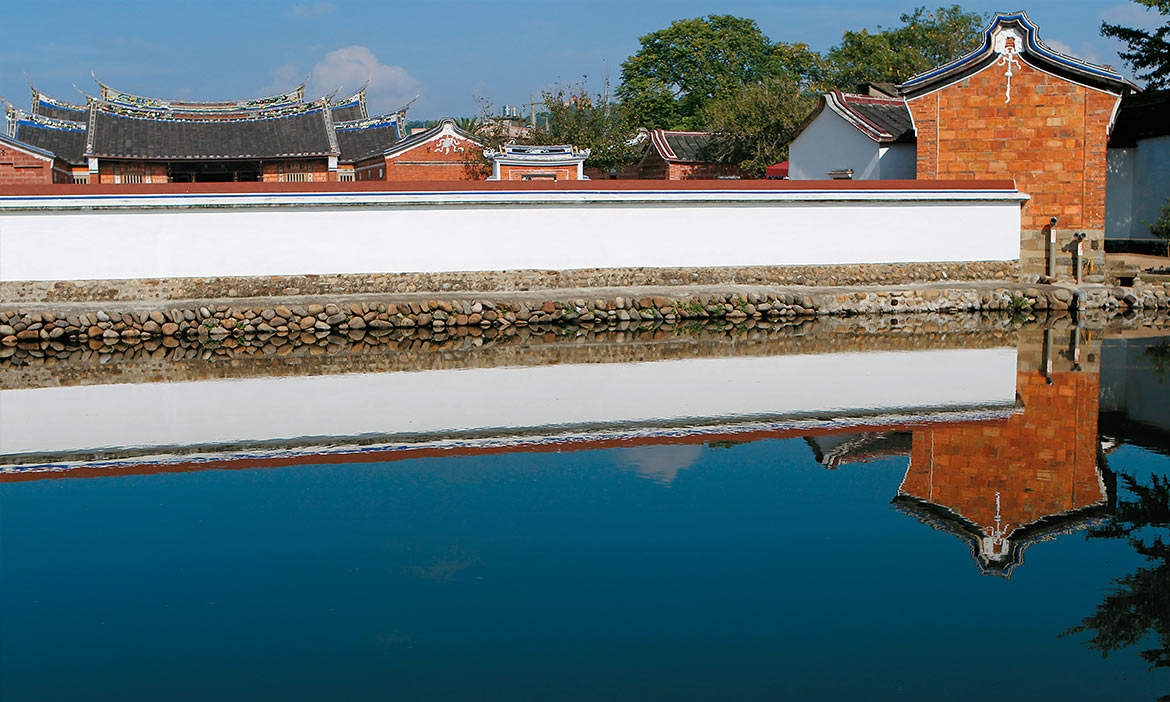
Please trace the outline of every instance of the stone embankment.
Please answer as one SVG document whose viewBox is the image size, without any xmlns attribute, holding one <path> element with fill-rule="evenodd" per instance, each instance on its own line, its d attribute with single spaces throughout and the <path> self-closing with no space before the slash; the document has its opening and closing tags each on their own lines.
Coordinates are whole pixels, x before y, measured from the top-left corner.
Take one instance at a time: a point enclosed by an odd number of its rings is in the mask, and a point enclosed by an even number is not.
<svg viewBox="0 0 1170 702">
<path fill-rule="evenodd" d="M 233 300 L 160 303 L 159 308 L 112 303 L 81 303 L 0 307 L 0 344 L 11 347 L 23 342 L 98 341 L 106 344 L 163 337 L 206 338 L 215 339 L 260 335 L 313 337 L 323 334 L 353 335 L 411 329 L 504 328 L 537 324 L 609 325 L 660 322 L 670 324 L 709 320 L 775 322 L 821 316 L 979 312 L 1025 313 L 1036 310 L 1098 309 L 1107 311 L 1170 309 L 1170 286 L 1117 288 L 1090 286 L 1078 288 L 1055 285 L 1024 286 L 999 283 L 957 283 L 888 288 L 752 288 L 740 286 L 626 289 L 619 295 L 606 290 L 549 290 L 532 293 L 475 294 L 443 299 L 430 295 L 386 296 L 314 301 Z"/>
</svg>

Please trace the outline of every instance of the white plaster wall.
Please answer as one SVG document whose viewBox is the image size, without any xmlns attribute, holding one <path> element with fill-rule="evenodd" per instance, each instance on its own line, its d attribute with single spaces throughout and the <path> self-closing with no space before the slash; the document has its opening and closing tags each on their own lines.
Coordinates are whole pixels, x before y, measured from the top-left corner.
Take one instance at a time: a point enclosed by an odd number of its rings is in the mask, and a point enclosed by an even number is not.
<svg viewBox="0 0 1170 702">
<path fill-rule="evenodd" d="M 324 207 L 299 201 L 299 205 L 194 209 L 159 206 L 155 209 L 89 211 L 86 201 L 71 201 L 66 209 L 15 212 L 0 210 L 0 281 L 79 280 L 228 276 L 644 267 L 726 266 L 998 260 L 1018 259 L 1020 194 L 959 191 L 952 193 L 888 192 L 812 194 L 801 190 L 761 200 L 758 192 L 725 196 L 690 192 L 691 202 L 520 202 L 498 205 L 467 202 L 432 205 L 424 201 L 374 206 Z"/>
<path fill-rule="evenodd" d="M 1130 148 L 1107 149 L 1106 197 L 1105 214 L 1105 236 L 1110 239 L 1130 239 L 1133 223 L 1134 185 L 1134 169 L 1136 149 Z"/>
<path fill-rule="evenodd" d="M 1134 190 L 1133 221 L 1131 229 L 1131 239 L 1157 239 L 1150 232 L 1148 224 L 1157 221 L 1162 207 L 1170 196 L 1170 135 L 1138 141 L 1134 170 Z"/>
<path fill-rule="evenodd" d="M 912 180 L 916 178 L 916 144 L 890 144 L 879 149 L 879 163 L 880 173 L 878 177 L 882 179 L 901 179 Z"/>
<path fill-rule="evenodd" d="M 789 178 L 797 180 L 827 180 L 829 170 L 854 169 L 853 180 L 868 180 L 883 177 L 880 173 L 878 143 L 867 137 L 831 110 L 826 107 L 791 144 L 789 150 L 790 169 Z"/>
<path fill-rule="evenodd" d="M 499 435 L 531 428 L 611 427 L 664 420 L 758 420 L 831 413 L 847 416 L 938 409 L 1011 407 L 1015 398 L 1016 353 L 1015 348 L 854 353 L 679 360 L 646 363 L 562 365 L 521 368 L 502 368 L 48 388 L 0 391 L 0 456 L 23 453 L 52 453 L 123 447 L 161 447 L 271 440 L 449 432 L 476 429 Z"/>
</svg>

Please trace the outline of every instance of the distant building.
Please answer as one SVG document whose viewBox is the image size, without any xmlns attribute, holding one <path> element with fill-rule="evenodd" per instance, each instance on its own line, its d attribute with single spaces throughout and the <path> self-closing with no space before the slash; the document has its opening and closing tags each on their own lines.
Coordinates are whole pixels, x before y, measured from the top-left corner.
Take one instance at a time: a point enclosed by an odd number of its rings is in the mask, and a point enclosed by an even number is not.
<svg viewBox="0 0 1170 702">
<path fill-rule="evenodd" d="M 1138 88 L 1110 67 L 1095 65 L 1057 52 L 1040 41 L 1038 30 L 1024 12 L 998 14 L 983 34 L 983 44 L 970 54 L 895 86 L 869 85 L 865 96 L 835 92 L 825 95 L 791 147 L 791 178 L 905 178 L 955 180 L 1011 178 L 1031 198 L 1022 211 L 1021 268 L 1023 275 L 1044 274 L 1048 225 L 1052 216 L 1058 218 L 1059 274 L 1071 273 L 1073 233 L 1086 234 L 1087 275 L 1102 273 L 1106 219 L 1106 150 L 1123 95 Z M 914 152 L 912 170 L 905 155 Z"/>
<path fill-rule="evenodd" d="M 656 129 L 651 131 L 648 147 L 638 166 L 639 178 L 646 179 L 681 180 L 726 178 L 735 179 L 750 177 L 738 165 L 728 162 L 726 155 L 718 154 L 712 142 L 712 134 L 705 132 L 672 131 Z"/>
<path fill-rule="evenodd" d="M 803 122 L 789 148 L 789 178 L 798 180 L 833 179 L 915 179 L 915 136 L 910 114 L 902 98 L 856 94 L 835 90 L 821 96 L 812 114 Z"/>
<path fill-rule="evenodd" d="M 484 155 L 492 163 L 492 174 L 487 180 L 521 181 L 540 180 L 584 180 L 589 179 L 584 175 L 583 164 L 590 154 L 588 149 L 581 150 L 569 145 L 546 146 L 506 144 L 499 149 L 484 150 Z"/>
<path fill-rule="evenodd" d="M 341 100 L 327 97 L 306 101 L 303 83 L 288 92 L 260 98 L 205 102 L 170 100 L 138 96 L 99 83 L 100 96 L 88 97 L 84 107 L 56 99 L 33 88 L 30 111 L 7 105 L 7 134 L 0 143 L 0 183 L 49 183 L 130 184 L 244 181 L 285 182 L 324 182 L 361 180 L 453 180 L 482 179 L 487 173 L 476 153 L 483 147 L 448 120 L 418 134 L 404 135 L 404 117 L 409 105 L 389 114 L 371 116 L 367 113 L 365 88 Z"/>
<path fill-rule="evenodd" d="M 429 129 L 412 135 L 385 148 L 374 145 L 355 161 L 356 180 L 419 181 L 451 181 L 484 180 L 488 170 L 480 154 L 484 146 L 471 135 L 458 128 L 453 120 L 445 119 Z"/>
</svg>

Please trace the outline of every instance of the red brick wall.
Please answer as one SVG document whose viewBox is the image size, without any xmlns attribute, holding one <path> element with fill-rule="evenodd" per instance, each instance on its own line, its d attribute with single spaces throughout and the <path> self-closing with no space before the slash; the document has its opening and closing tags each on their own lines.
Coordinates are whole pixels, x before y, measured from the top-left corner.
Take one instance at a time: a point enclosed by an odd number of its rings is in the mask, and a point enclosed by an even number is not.
<svg viewBox="0 0 1170 702">
<path fill-rule="evenodd" d="M 0 185 L 21 184 L 42 184 L 54 182 L 51 162 L 36 157 L 14 148 L 0 144 Z"/>
<path fill-rule="evenodd" d="M 961 179 L 1013 178 L 1019 189 L 1032 197 L 1023 209 L 1021 263 L 1022 273 L 1043 273 L 1044 245 L 1039 233 L 1053 215 L 1058 217 L 1058 240 L 1066 244 L 1074 231 L 1088 234 L 1087 252 L 1103 261 L 1103 244 L 1107 146 L 1109 119 L 1121 98 L 1044 73 L 1021 61 L 1013 70 L 1010 102 L 1005 102 L 1007 82 L 1003 65 L 994 65 L 953 85 L 907 101 L 917 129 L 917 178 L 922 179 Z M 1071 256 L 1062 256 L 1062 262 L 1071 265 Z"/>
<path fill-rule="evenodd" d="M 564 166 L 556 167 L 522 166 L 502 164 L 500 168 L 500 180 L 511 181 L 524 180 L 526 176 L 546 176 L 550 174 L 555 176 L 555 180 L 577 180 L 577 168 Z"/>
<path fill-rule="evenodd" d="M 262 164 L 261 175 L 262 182 L 281 182 L 281 176 L 285 173 L 293 173 L 308 172 L 311 178 L 308 182 L 328 182 L 336 179 L 336 174 L 328 171 L 328 163 L 323 159 L 310 160 L 267 161 Z"/>
<path fill-rule="evenodd" d="M 1099 374 L 1069 371 L 1053 373 L 1051 386 L 1040 371 L 1019 371 L 1017 378 L 1017 391 L 1025 409 L 1003 422 L 967 424 L 913 432 L 911 461 L 900 491 L 950 509 L 989 531 L 995 524 L 997 491 L 1000 496 L 1000 518 L 1007 531 L 1057 513 L 1089 506 L 1104 498 L 1097 471 L 1096 419 L 1098 410 Z"/>
<path fill-rule="evenodd" d="M 736 178 L 749 178 L 748 174 L 737 166 L 724 164 L 702 164 L 666 162 L 655 148 L 650 148 L 639 167 L 639 178 L 644 179 L 686 180 L 695 179 L 711 179 L 723 177 Z"/>
</svg>

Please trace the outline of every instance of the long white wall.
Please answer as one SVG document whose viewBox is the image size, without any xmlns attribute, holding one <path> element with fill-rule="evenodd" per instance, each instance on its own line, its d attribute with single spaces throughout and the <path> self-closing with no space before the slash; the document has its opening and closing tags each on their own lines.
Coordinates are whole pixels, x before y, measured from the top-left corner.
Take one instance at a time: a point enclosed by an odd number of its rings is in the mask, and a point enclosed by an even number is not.
<svg viewBox="0 0 1170 702">
<path fill-rule="evenodd" d="M 442 435 L 461 430 L 489 431 L 494 435 L 537 428 L 612 427 L 641 423 L 767 420 L 827 414 L 853 416 L 924 410 L 1012 407 L 1015 398 L 1016 350 L 1001 348 L 695 359 L 645 363 L 564 365 L 327 376 L 65 387 L 0 391 L 0 467 L 6 455 L 25 453 L 47 454 L 125 447 L 165 447 L 261 441 L 432 433 Z"/>
<path fill-rule="evenodd" d="M 142 196 L 0 197 L 0 281 L 87 280 L 188 277 L 595 268 L 784 265 L 996 260 L 1018 259 L 1021 194 L 1016 191 L 687 190 L 658 192 L 630 191 L 481 192 Z"/>
</svg>

